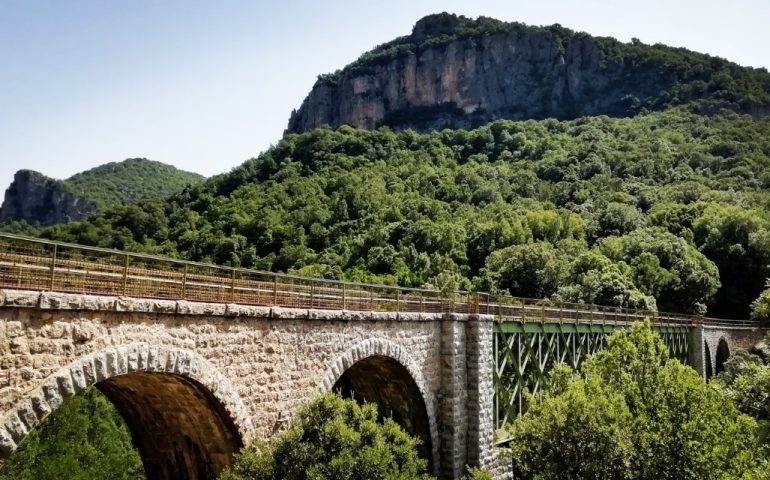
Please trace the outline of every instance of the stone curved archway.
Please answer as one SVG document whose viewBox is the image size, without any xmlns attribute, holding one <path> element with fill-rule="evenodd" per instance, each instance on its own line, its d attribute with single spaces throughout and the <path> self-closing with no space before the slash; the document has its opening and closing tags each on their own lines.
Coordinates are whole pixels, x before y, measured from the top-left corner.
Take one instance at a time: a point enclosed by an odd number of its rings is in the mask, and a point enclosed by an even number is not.
<svg viewBox="0 0 770 480">
<path fill-rule="evenodd" d="M 79 359 L 48 378 L 40 388 L 34 391 L 0 421 L 0 458 L 9 455 L 29 432 L 39 424 L 64 401 L 90 386 L 95 386 L 111 400 L 128 425 L 134 442 L 140 453 L 149 479 L 199 479 L 214 478 L 225 467 L 231 464 L 233 455 L 243 444 L 243 439 L 250 437 L 253 428 L 246 409 L 237 393 L 224 376 L 208 361 L 191 351 L 176 348 L 137 343 L 112 348 Z"/>
<path fill-rule="evenodd" d="M 438 464 L 437 435 L 437 426 L 433 398 L 428 392 L 425 381 L 415 363 L 401 347 L 385 339 L 371 339 L 360 343 L 336 359 L 326 372 L 320 389 L 324 391 L 339 391 L 343 397 L 376 403 L 381 415 L 391 417 L 409 433 L 421 439 L 420 455 L 428 461 L 431 469 L 435 471 Z"/>
<path fill-rule="evenodd" d="M 717 348 L 716 352 L 715 365 L 715 374 L 718 374 L 724 371 L 724 364 L 730 355 L 730 349 L 728 343 L 725 338 L 720 338 Z"/>
</svg>

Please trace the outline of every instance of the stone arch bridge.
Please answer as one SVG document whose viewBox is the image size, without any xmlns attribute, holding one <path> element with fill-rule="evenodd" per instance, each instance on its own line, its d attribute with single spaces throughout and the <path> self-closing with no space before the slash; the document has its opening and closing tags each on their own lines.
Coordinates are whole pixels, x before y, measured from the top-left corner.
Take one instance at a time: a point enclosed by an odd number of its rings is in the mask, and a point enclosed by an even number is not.
<svg viewBox="0 0 770 480">
<path fill-rule="evenodd" d="M 452 293 L 325 281 L 207 265 L 51 242 L 0 234 L 0 460 L 7 457 L 61 403 L 89 386 L 97 386 L 115 405 L 128 424 L 150 479 L 210 479 L 231 462 L 232 454 L 252 438 L 268 438 L 285 427 L 298 408 L 319 392 L 333 390 L 378 404 L 380 410 L 422 440 L 421 453 L 439 479 L 457 479 L 468 465 L 480 465 L 506 477 L 504 462 L 497 456 L 495 430 L 523 411 L 522 391 L 535 391 L 551 367 L 561 361 L 577 366 L 585 356 L 601 348 L 607 333 L 649 317 L 673 354 L 708 376 L 718 372 L 731 349 L 756 345 L 763 333 L 756 324 L 579 305 L 557 304 L 463 292 Z"/>
</svg>

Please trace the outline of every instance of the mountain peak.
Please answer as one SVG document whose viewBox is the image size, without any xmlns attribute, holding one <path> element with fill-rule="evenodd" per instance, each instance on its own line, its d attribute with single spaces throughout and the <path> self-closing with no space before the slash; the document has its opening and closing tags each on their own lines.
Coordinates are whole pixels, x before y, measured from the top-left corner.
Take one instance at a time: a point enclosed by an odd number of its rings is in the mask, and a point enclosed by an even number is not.
<svg viewBox="0 0 770 480">
<path fill-rule="evenodd" d="M 363 54 L 354 62 L 335 73 L 321 76 L 298 110 L 292 113 L 286 132 L 299 133 L 324 125 L 335 127 L 347 124 L 357 128 L 373 129 L 383 125 L 398 129 L 411 128 L 422 131 L 450 128 L 470 128 L 499 119 L 571 119 L 583 116 L 604 115 L 618 117 L 633 116 L 643 111 L 664 110 L 672 106 L 687 105 L 701 114 L 725 109 L 761 116 L 770 114 L 770 74 L 763 69 L 746 68 L 726 60 L 680 48 L 644 44 L 638 41 L 624 43 L 611 38 L 595 37 L 556 25 L 540 27 L 482 17 L 474 19 L 444 12 L 419 19 L 410 34 L 382 44 Z"/>
</svg>

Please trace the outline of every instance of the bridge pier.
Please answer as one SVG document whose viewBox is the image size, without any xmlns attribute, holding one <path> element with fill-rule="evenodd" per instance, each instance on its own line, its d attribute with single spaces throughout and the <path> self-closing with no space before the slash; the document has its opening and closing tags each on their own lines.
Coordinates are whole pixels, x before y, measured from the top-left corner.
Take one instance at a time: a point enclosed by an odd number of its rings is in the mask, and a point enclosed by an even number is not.
<svg viewBox="0 0 770 480">
<path fill-rule="evenodd" d="M 492 466 L 496 459 L 493 443 L 493 390 L 493 317 L 489 315 L 478 315 L 460 316 L 451 314 L 445 316 L 442 323 L 441 368 L 442 385 L 439 395 L 439 416 L 441 444 L 440 479 L 456 479 L 463 475 L 467 466 Z"/>
</svg>

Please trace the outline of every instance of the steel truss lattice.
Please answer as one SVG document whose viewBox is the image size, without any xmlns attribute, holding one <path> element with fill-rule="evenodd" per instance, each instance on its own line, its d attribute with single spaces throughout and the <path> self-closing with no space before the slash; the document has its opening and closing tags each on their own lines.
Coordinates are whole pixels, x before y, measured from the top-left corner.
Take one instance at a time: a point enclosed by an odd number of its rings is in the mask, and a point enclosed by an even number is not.
<svg viewBox="0 0 770 480">
<path fill-rule="evenodd" d="M 494 345 L 494 354 L 496 361 L 494 372 L 495 391 L 494 395 L 496 428 L 501 428 L 526 411 L 526 405 L 524 392 L 537 393 L 546 380 L 549 373 L 555 365 L 562 363 L 577 369 L 586 357 L 604 348 L 606 337 L 615 330 L 626 326 L 594 324 L 553 324 L 504 322 L 495 324 Z M 688 364 L 690 328 L 684 326 L 668 327 L 653 326 L 668 347 L 672 357 Z"/>
</svg>

